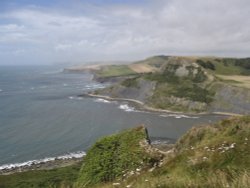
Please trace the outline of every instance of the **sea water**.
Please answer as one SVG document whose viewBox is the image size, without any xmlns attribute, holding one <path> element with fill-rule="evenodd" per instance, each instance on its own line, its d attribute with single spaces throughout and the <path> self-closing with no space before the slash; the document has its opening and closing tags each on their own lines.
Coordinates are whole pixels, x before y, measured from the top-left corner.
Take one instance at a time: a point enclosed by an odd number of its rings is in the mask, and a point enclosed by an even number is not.
<svg viewBox="0 0 250 188">
<path fill-rule="evenodd" d="M 182 135 L 193 126 L 210 123 L 216 121 L 226 116 L 214 115 L 190 116 L 177 114 L 151 113 L 136 110 L 126 102 L 110 101 L 102 99 L 78 97 L 78 95 L 95 89 L 107 87 L 107 85 L 98 83 L 92 80 L 92 75 L 87 73 L 64 73 L 60 67 L 50 66 L 22 66 L 18 67 L 10 66 L 0 66 L 0 169 L 12 164 L 19 165 L 36 161 L 42 161 L 53 160 L 57 157 L 82 157 L 87 149 L 99 138 L 106 135 L 115 133 L 121 130 L 144 124 L 148 128 L 150 136 L 153 140 L 163 140 L 174 141 Z"/>
</svg>

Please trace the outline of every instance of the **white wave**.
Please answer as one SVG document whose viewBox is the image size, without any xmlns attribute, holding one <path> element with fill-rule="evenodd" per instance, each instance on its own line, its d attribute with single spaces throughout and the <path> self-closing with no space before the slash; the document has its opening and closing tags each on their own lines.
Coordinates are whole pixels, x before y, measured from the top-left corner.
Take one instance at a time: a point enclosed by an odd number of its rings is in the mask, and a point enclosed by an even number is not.
<svg viewBox="0 0 250 188">
<path fill-rule="evenodd" d="M 79 152 L 74 152 L 59 156 L 55 157 L 50 157 L 42 159 L 26 161 L 27 162 L 19 163 L 7 164 L 0 166 L 0 171 L 3 170 L 11 170 L 9 169 L 24 167 L 28 166 L 35 165 L 47 162 L 58 160 L 63 160 L 77 158 L 81 158 L 86 155 L 86 153 L 82 151 L 77 151 Z"/>
<path fill-rule="evenodd" d="M 175 117 L 177 119 L 184 118 L 193 119 L 197 119 L 200 117 L 190 116 L 179 114 L 164 114 L 159 116 L 164 117 Z"/>
<path fill-rule="evenodd" d="M 72 96 L 69 96 L 69 99 L 74 99 L 76 97 Z"/>
<path fill-rule="evenodd" d="M 99 98 L 94 101 L 96 102 L 109 103 L 110 103 L 112 102 L 101 98 Z"/>
<path fill-rule="evenodd" d="M 69 96 L 68 98 L 72 100 L 82 100 L 83 98 L 84 97 L 74 96 Z"/>
<path fill-rule="evenodd" d="M 63 85 L 64 87 L 68 86 L 68 84 L 64 83 Z"/>
<path fill-rule="evenodd" d="M 1 92 L 4 90 L 0 89 L 0 93 Z"/>
<path fill-rule="evenodd" d="M 105 85 L 99 84 L 89 84 L 85 86 L 84 89 L 101 89 L 107 87 Z"/>
<path fill-rule="evenodd" d="M 131 111 L 135 112 L 135 108 L 133 107 L 131 107 L 127 104 L 121 104 L 119 107 L 119 109 L 121 109 L 127 112 L 133 112 Z"/>
</svg>

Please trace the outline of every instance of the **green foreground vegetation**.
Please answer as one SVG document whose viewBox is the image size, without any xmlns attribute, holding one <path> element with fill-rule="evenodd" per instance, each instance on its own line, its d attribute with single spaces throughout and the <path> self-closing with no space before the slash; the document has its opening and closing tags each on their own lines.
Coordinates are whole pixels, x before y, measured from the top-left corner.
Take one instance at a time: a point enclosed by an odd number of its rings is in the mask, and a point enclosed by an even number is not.
<svg viewBox="0 0 250 188">
<path fill-rule="evenodd" d="M 81 166 L 81 163 L 70 166 L 59 168 L 51 170 L 38 170 L 30 171 L 8 175 L 0 175 L 0 188 L 51 188 L 58 187 L 66 188 L 73 187 L 74 182 L 76 182 Z"/>
<path fill-rule="evenodd" d="M 183 137 L 178 140 L 171 152 L 166 153 L 163 159 L 155 157 L 157 152 L 154 150 L 148 150 L 139 143 L 147 138 L 147 134 L 142 127 L 132 129 L 100 139 L 89 151 L 81 168 L 78 165 L 51 170 L 32 171 L 28 172 L 18 173 L 6 176 L 0 176 L 0 187 L 23 187 L 27 188 L 32 187 L 92 187 L 96 188 L 127 187 L 149 188 L 198 187 L 207 187 L 216 188 L 221 187 L 246 188 L 250 187 L 250 116 L 245 116 L 241 117 L 235 117 L 221 121 L 213 125 L 206 125 L 193 128 L 186 133 Z M 156 152 L 155 155 L 152 151 Z"/>
</svg>

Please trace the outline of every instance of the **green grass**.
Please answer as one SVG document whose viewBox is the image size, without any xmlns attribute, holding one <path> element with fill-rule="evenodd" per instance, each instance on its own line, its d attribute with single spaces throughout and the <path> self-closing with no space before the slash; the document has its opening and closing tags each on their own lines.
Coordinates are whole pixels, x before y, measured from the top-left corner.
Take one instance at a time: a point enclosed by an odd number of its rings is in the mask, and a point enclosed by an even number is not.
<svg viewBox="0 0 250 188">
<path fill-rule="evenodd" d="M 127 130 L 120 133 L 103 138 L 96 142 L 94 146 L 89 150 L 83 164 L 77 184 L 78 186 L 91 185 L 98 183 L 104 182 L 108 182 L 116 179 L 120 177 L 127 172 L 131 171 L 151 163 L 150 162 L 151 158 L 138 143 L 144 139 L 147 139 L 147 135 L 143 127 L 138 127 L 138 128 Z"/>
<path fill-rule="evenodd" d="M 176 70 L 181 66 L 179 65 L 171 65 L 170 63 L 162 73 L 150 73 L 144 75 L 144 79 L 158 82 L 154 92 L 153 96 L 148 99 L 148 103 L 156 108 L 167 109 L 178 111 L 190 111 L 187 106 L 183 104 L 179 103 L 174 103 L 171 101 L 171 97 L 182 98 L 195 102 L 199 102 L 208 104 L 212 102 L 215 92 L 206 88 L 203 84 L 207 79 L 207 77 L 204 72 L 199 66 L 198 68 L 191 66 L 186 67 L 189 72 L 187 76 L 180 77 L 175 74 Z M 205 110 L 200 107 L 195 107 L 191 111 L 200 111 Z"/>
<path fill-rule="evenodd" d="M 139 87 L 138 80 L 137 78 L 139 77 L 134 77 L 136 78 L 130 78 L 125 80 L 121 82 L 121 85 L 127 87 L 131 87 L 138 88 Z"/>
<path fill-rule="evenodd" d="M 147 135 L 143 127 L 127 130 L 117 134 L 102 138 L 93 146 L 87 154 L 85 161 L 80 170 L 80 165 L 76 165 L 52 170 L 31 171 L 4 176 L 0 176 L 0 188 L 31 188 L 38 188 L 55 187 L 68 188 L 72 187 L 77 188 L 83 187 L 104 188 L 114 188 L 113 182 L 120 183 L 119 187 L 156 188 L 181 188 L 185 187 L 196 188 L 201 188 L 205 187 L 210 188 L 224 188 L 228 187 L 237 188 L 250 188 L 250 116 L 244 116 L 223 120 L 213 125 L 207 125 L 195 127 L 190 130 L 178 140 L 174 147 L 174 152 L 169 154 L 165 157 L 161 166 L 152 171 L 148 171 L 146 167 L 155 159 L 148 155 L 143 148 L 139 147 L 139 141 L 143 139 L 147 139 Z M 136 175 L 123 177 L 122 175 L 133 170 L 138 167 L 142 170 Z"/>
<path fill-rule="evenodd" d="M 110 77 L 123 76 L 137 74 L 126 65 L 107 65 L 109 66 L 105 66 L 101 68 L 101 70 L 96 71 L 96 74 L 100 77 Z"/>
<path fill-rule="evenodd" d="M 250 59 L 248 58 L 243 58 L 239 59 L 235 58 L 222 58 L 210 59 L 202 58 L 197 60 L 196 59 L 197 64 L 198 64 L 203 67 L 203 68 L 212 70 L 215 74 L 226 75 L 250 75 Z"/>
<path fill-rule="evenodd" d="M 20 173 L 16 173 L 11 175 L 0 175 L 0 188 L 40 188 L 55 187 L 68 188 L 73 187 L 74 182 L 77 180 L 78 175 L 81 165 L 82 164 L 77 164 L 67 167 L 66 167 L 50 170 L 43 170 L 29 171 Z"/>
<path fill-rule="evenodd" d="M 224 188 L 228 187 L 237 188 L 246 188 L 250 187 L 250 139 L 250 116 L 246 116 L 244 117 L 227 119 L 213 125 L 202 126 L 193 128 L 186 133 L 177 143 L 175 147 L 175 153 L 166 157 L 163 165 L 152 172 L 145 172 L 141 175 L 132 177 L 121 182 L 121 187 L 125 187 L 128 185 L 132 185 L 132 187 L 145 188 L 155 188 L 159 187 L 166 188 L 177 188 L 192 187 Z M 102 184 L 95 187 L 110 188 L 114 186 L 111 184 Z M 234 147 L 230 147 L 233 143 Z"/>
<path fill-rule="evenodd" d="M 167 56 L 153 56 L 155 57 L 151 57 L 141 61 L 136 62 L 136 64 L 142 64 L 140 63 L 144 64 L 147 64 L 151 66 L 156 68 L 160 68 L 168 61 L 169 57 Z"/>
</svg>

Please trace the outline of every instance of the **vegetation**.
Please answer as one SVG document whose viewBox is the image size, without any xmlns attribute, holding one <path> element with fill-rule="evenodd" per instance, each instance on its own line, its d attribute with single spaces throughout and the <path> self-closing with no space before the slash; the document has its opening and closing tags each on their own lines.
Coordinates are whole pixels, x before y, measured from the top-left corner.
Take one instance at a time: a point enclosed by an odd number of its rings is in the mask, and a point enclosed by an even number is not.
<svg viewBox="0 0 250 188">
<path fill-rule="evenodd" d="M 250 123 L 250 116 L 246 116 L 239 118 L 234 118 L 222 121 L 214 125 L 210 125 L 193 128 L 180 139 L 175 146 L 175 152 L 166 156 L 163 165 L 162 165 L 151 172 L 145 172 L 140 175 L 132 177 L 121 182 L 120 188 L 128 186 L 141 188 L 170 188 L 174 187 L 181 188 L 192 187 L 225 188 L 229 187 L 238 188 L 246 188 L 250 187 Z M 113 183 L 109 183 L 107 184 L 97 185 L 96 188 L 109 188 L 113 187 Z"/>
<path fill-rule="evenodd" d="M 189 111 L 190 109 L 181 103 L 173 102 L 172 96 L 177 98 L 181 98 L 195 102 L 199 102 L 208 104 L 213 101 L 214 92 L 205 88 L 201 84 L 207 80 L 207 77 L 204 72 L 200 67 L 197 68 L 193 66 L 186 66 L 187 75 L 182 76 L 178 76 L 176 73 L 177 69 L 181 67 L 181 65 L 175 64 L 169 64 L 162 73 L 154 73 L 144 74 L 144 78 L 151 81 L 155 81 L 158 82 L 153 95 L 148 101 L 151 105 L 157 108 L 165 109 L 169 109 L 179 111 L 185 111 L 185 110 Z M 198 109 L 193 109 L 190 111 L 201 111 Z"/>
<path fill-rule="evenodd" d="M 96 93 L 108 95 L 110 90 L 112 97 L 125 98 L 138 95 L 134 92 L 148 91 L 148 95 L 139 99 L 149 106 L 156 108 L 185 112 L 200 112 L 213 111 L 217 110 L 222 111 L 238 113 L 242 113 L 242 111 L 249 111 L 250 106 L 241 104 L 248 100 L 250 84 L 249 79 L 246 75 L 250 75 L 250 58 L 243 58 L 239 59 L 235 58 L 194 57 L 186 57 L 154 56 L 127 66 L 134 71 L 133 77 L 127 78 L 128 74 L 123 77 L 123 81 L 119 84 L 128 88 L 129 92 L 125 88 L 119 89 L 120 85 L 116 84 L 111 86 L 105 90 L 100 90 Z M 231 101 L 227 99 L 234 93 L 235 88 L 242 88 L 246 89 L 244 95 L 238 95 L 240 101 L 236 102 L 237 99 Z M 137 90 L 129 90 L 129 88 L 140 88 Z M 227 101 L 221 100 L 221 98 L 226 98 Z M 139 82 L 139 80 L 143 80 L 143 82 Z M 134 99 L 139 100 L 135 96 Z"/>
<path fill-rule="evenodd" d="M 0 187 L 23 187 L 27 188 L 32 187 L 73 187 L 113 188 L 114 186 L 125 187 L 152 188 L 193 187 L 224 188 L 228 187 L 239 188 L 250 188 L 250 116 L 244 116 L 242 117 L 236 117 L 224 120 L 213 125 L 206 125 L 192 128 L 181 138 L 177 142 L 171 152 L 166 153 L 161 163 L 150 170 L 147 167 L 150 163 L 155 164 L 155 159 L 138 143 L 142 140 L 147 139 L 147 134 L 143 127 L 128 130 L 121 133 L 100 139 L 89 151 L 81 170 L 79 165 L 52 170 L 33 171 L 13 174 L 6 176 L 0 176 Z M 129 172 L 130 176 L 123 176 Z M 140 167 L 140 171 L 135 170 Z M 130 172 L 139 172 L 132 174 Z"/>
<path fill-rule="evenodd" d="M 197 59 L 196 62 L 198 64 L 203 67 L 203 68 L 212 70 L 215 74 L 226 75 L 250 75 L 250 58 L 243 58 L 239 59 L 235 58 L 218 58 L 214 59 L 213 58 L 209 59 Z"/>
<path fill-rule="evenodd" d="M 163 168 L 159 169 L 159 171 L 154 174 L 168 175 L 176 178 L 176 183 L 180 177 L 179 183 L 184 186 L 190 184 L 196 187 L 200 186 L 203 187 L 225 187 L 234 185 L 234 187 L 247 187 L 250 185 L 250 181 L 245 179 L 250 175 L 250 148 L 248 139 L 250 138 L 250 116 L 228 119 L 214 125 L 205 126 L 192 129 L 179 140 L 176 145 L 176 155 L 167 161 Z M 242 184 L 238 186 L 236 183 Z"/>
<path fill-rule="evenodd" d="M 123 76 L 136 74 L 135 72 L 128 67 L 128 65 L 110 65 L 106 66 L 103 66 L 100 70 L 96 71 L 96 75 L 99 77 L 108 77 Z"/>
<path fill-rule="evenodd" d="M 141 61 L 136 62 L 136 64 L 147 64 L 151 66 L 156 68 L 160 68 L 165 64 L 166 64 L 169 58 L 169 56 L 160 55 L 162 56 L 157 56 L 151 57 Z"/>
<path fill-rule="evenodd" d="M 126 87 L 131 87 L 138 88 L 139 87 L 138 83 L 138 79 L 137 78 L 139 77 L 133 77 L 135 78 L 130 78 L 125 80 L 121 82 L 121 86 L 122 85 Z"/>
<path fill-rule="evenodd" d="M 147 134 L 144 127 L 137 127 L 139 128 L 132 129 L 113 135 L 100 139 L 88 152 L 83 164 L 77 184 L 77 186 L 85 186 L 103 182 L 107 182 L 123 177 L 124 174 L 132 170 L 136 170 L 136 168 L 140 168 L 146 164 L 150 164 L 151 158 L 140 145 L 139 142 L 143 140 L 147 139 Z"/>
<path fill-rule="evenodd" d="M 38 170 L 30 171 L 8 175 L 0 175 L 0 188 L 40 188 L 55 187 L 68 188 L 73 187 L 74 182 L 76 182 L 79 172 L 81 165 L 82 164 L 76 164 L 76 165 L 50 170 Z"/>
<path fill-rule="evenodd" d="M 212 62 L 208 61 L 206 62 L 200 59 L 199 59 L 195 62 L 204 68 L 207 69 L 215 70 L 216 69 L 214 64 Z"/>
</svg>

